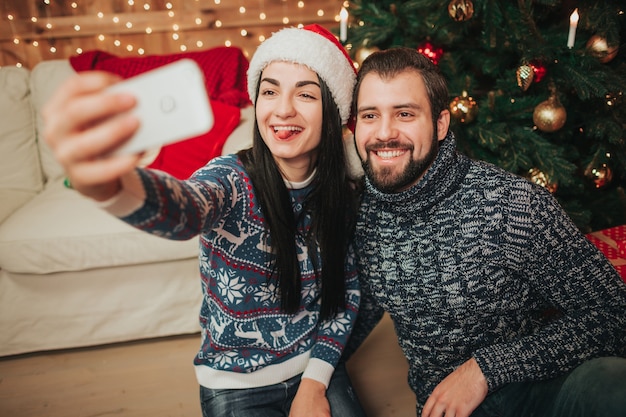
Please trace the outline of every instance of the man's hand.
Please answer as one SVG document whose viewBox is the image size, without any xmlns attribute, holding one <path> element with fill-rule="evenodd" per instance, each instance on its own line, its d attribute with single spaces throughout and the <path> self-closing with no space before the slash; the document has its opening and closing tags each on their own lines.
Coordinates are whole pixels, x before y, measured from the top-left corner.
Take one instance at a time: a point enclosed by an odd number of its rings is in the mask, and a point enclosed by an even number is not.
<svg viewBox="0 0 626 417">
<path fill-rule="evenodd" d="M 326 394 L 326 388 L 324 384 L 309 378 L 303 378 L 291 406 L 289 417 L 331 417 L 330 406 Z"/>
<path fill-rule="evenodd" d="M 471 358 L 449 375 L 440 383 L 435 388 L 426 402 L 421 417 L 468 417 L 484 400 L 488 392 L 488 386 L 486 380 L 475 359 Z"/>
</svg>

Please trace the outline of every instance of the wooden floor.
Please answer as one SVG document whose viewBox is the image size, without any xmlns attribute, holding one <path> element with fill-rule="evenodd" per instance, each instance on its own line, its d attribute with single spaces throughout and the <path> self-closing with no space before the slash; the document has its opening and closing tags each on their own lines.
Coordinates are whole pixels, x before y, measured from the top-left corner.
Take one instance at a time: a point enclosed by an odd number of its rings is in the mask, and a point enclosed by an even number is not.
<svg viewBox="0 0 626 417">
<path fill-rule="evenodd" d="M 199 334 L 113 345 L 95 348 L 81 349 L 0 358 L 0 417 L 95 417 L 118 416 L 141 417 L 200 417 L 198 389 L 191 362 L 199 344 Z M 390 320 L 386 317 L 347 365 L 357 392 L 369 417 L 415 417 L 415 398 L 406 383 L 407 365 L 397 345 Z"/>
</svg>

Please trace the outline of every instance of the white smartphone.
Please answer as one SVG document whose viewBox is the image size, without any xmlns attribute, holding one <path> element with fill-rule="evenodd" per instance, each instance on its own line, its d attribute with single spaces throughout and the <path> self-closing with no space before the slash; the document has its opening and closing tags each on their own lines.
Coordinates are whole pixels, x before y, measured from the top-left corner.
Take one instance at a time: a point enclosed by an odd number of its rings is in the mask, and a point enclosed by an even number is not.
<svg viewBox="0 0 626 417">
<path fill-rule="evenodd" d="M 214 120 L 209 100 L 204 83 L 204 75 L 196 62 L 185 58 L 128 79 L 109 87 L 109 91 L 133 93 L 137 100 L 137 105 L 131 111 L 140 119 L 140 125 L 134 136 L 123 145 L 116 149 L 113 154 L 125 154 L 136 153 L 157 148 L 167 144 L 186 139 L 205 133 L 212 128 Z"/>
</svg>

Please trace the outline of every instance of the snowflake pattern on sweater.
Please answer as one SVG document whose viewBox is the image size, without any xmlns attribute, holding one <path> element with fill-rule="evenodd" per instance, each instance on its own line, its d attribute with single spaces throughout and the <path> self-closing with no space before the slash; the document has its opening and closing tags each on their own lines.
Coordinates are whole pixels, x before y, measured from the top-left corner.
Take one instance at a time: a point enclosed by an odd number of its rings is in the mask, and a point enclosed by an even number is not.
<svg viewBox="0 0 626 417">
<path fill-rule="evenodd" d="M 457 367 L 472 357 L 476 359 L 487 380 L 490 392 L 508 383 L 551 378 L 572 369 L 583 361 L 593 357 L 626 355 L 626 285 L 600 251 L 582 235 L 550 194 L 545 189 L 484 162 L 473 161 L 456 152 L 455 138 L 451 134 L 441 143 L 438 157 L 424 177 L 412 188 L 397 194 L 382 193 L 367 182 L 357 226 L 355 242 L 362 294 L 359 316 L 346 355 L 360 344 L 386 311 L 390 313 L 403 351 L 409 362 L 409 382 L 421 407 L 437 384 Z"/>
<path fill-rule="evenodd" d="M 214 388 L 245 388 L 277 382 L 308 370 L 315 376 L 320 373 L 302 367 L 316 366 L 316 361 L 296 361 L 299 367 L 293 367 L 289 360 L 304 355 L 324 362 L 333 368 L 337 364 L 356 318 L 360 297 L 354 254 L 351 247 L 345 265 L 345 277 L 347 292 L 345 309 L 332 319 L 321 323 L 319 315 L 321 301 L 319 287 L 304 237 L 310 225 L 310 215 L 302 216 L 295 242 L 302 275 L 302 299 L 298 314 L 288 314 L 281 311 L 275 280 L 271 276 L 272 255 L 270 238 L 264 227 L 264 220 L 256 200 L 250 179 L 236 154 L 216 158 L 185 182 L 158 171 L 137 169 L 147 195 L 143 208 L 122 219 L 135 227 L 169 239 L 185 240 L 199 235 L 200 252 L 199 257 L 201 285 L 204 296 L 200 312 L 202 343 L 194 361 L 201 384 Z M 303 210 L 302 204 L 312 185 L 289 191 L 295 216 Z M 262 369 L 270 376 L 262 381 L 248 376 Z M 330 377 L 322 372 L 321 382 L 327 384 Z M 317 264 L 321 264 L 320 254 L 316 250 Z M 279 370 L 267 373 L 273 367 Z"/>
</svg>

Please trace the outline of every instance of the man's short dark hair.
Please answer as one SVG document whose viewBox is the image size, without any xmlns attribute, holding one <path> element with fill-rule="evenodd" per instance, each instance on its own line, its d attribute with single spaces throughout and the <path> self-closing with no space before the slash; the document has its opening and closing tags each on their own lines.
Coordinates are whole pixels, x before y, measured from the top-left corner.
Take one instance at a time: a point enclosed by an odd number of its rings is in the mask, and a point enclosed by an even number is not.
<svg viewBox="0 0 626 417">
<path fill-rule="evenodd" d="M 440 72 L 438 67 L 428 58 L 414 49 L 406 47 L 397 47 L 375 52 L 368 56 L 363 62 L 357 76 L 357 81 L 355 86 L 352 104 L 352 113 L 356 115 L 358 94 L 360 89 L 363 78 L 369 73 L 375 73 L 383 79 L 389 79 L 405 71 L 415 71 L 422 76 L 427 91 L 429 103 L 431 107 L 433 122 L 435 127 L 441 111 L 448 109 L 449 101 L 449 95 L 446 80 Z"/>
</svg>

